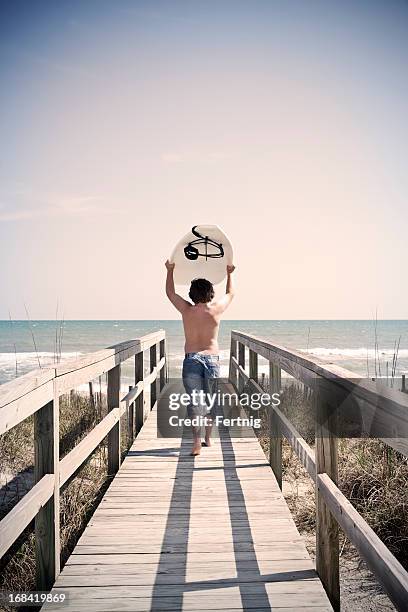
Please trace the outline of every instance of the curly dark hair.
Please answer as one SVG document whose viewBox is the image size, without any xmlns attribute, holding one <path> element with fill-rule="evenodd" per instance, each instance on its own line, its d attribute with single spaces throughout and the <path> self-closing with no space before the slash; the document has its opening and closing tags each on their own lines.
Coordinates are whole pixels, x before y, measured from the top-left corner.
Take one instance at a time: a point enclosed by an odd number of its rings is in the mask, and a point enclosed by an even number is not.
<svg viewBox="0 0 408 612">
<path fill-rule="evenodd" d="M 214 297 L 214 289 L 212 283 L 207 280 L 201 278 L 192 280 L 189 292 L 189 296 L 195 304 L 200 303 L 207 303 L 211 301 Z"/>
</svg>

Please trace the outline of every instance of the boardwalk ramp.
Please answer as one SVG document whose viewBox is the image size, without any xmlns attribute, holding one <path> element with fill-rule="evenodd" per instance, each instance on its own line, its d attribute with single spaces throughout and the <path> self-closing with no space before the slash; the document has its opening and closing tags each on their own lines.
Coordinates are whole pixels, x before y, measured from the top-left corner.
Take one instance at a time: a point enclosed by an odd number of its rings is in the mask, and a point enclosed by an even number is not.
<svg viewBox="0 0 408 612">
<path fill-rule="evenodd" d="M 63 609 L 74 611 L 175 611 L 250 610 L 262 612 L 268 610 L 332 610 L 330 604 L 270 467 L 252 430 L 247 430 L 242 438 L 231 437 L 227 427 L 221 427 L 212 447 L 204 449 L 199 457 L 190 457 L 191 443 L 190 432 L 186 430 L 181 438 L 157 438 L 157 406 L 150 414 L 54 586 L 52 593 L 66 592 L 68 600 Z M 44 605 L 43 610 L 61 610 L 61 603 Z"/>
</svg>

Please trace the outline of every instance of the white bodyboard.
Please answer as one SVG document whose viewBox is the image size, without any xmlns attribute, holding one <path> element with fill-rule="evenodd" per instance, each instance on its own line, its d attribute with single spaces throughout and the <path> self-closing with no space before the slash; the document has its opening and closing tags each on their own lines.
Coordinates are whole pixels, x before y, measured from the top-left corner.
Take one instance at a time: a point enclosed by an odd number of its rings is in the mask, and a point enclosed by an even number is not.
<svg viewBox="0 0 408 612">
<path fill-rule="evenodd" d="M 169 259 L 170 263 L 175 263 L 174 278 L 177 285 L 189 285 L 194 278 L 204 278 L 215 284 L 222 282 L 226 276 L 226 269 L 227 265 L 232 265 L 233 261 L 233 251 L 231 243 L 225 233 L 217 225 L 196 225 L 194 230 L 201 236 L 221 245 L 223 252 L 222 256 L 216 257 L 209 257 L 209 255 L 221 255 L 220 248 L 210 242 L 201 241 L 191 230 L 177 243 Z M 186 258 L 185 249 L 190 243 L 201 254 L 193 260 Z"/>
</svg>

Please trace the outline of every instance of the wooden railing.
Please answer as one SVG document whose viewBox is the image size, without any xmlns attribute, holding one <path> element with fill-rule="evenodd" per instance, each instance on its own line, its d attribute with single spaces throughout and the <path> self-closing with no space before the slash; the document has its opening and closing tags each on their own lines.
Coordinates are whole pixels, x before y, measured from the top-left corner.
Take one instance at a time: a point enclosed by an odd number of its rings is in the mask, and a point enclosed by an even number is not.
<svg viewBox="0 0 408 612">
<path fill-rule="evenodd" d="M 329 426 L 336 409 L 348 398 L 352 397 L 353 406 L 358 412 L 364 429 L 398 451 L 408 455 L 408 395 L 363 379 L 350 371 L 244 333 L 232 330 L 229 379 L 240 393 L 246 384 L 257 392 L 264 392 L 258 382 L 258 354 L 269 361 L 270 394 L 281 391 L 281 369 L 312 389 L 316 408 L 315 451 L 310 447 L 278 407 L 269 406 L 270 464 L 282 489 L 282 435 L 287 439 L 310 476 L 316 482 L 316 568 L 334 609 L 340 610 L 339 561 L 339 549 L 338 526 L 343 530 L 377 578 L 398 610 L 406 610 L 408 599 L 408 573 L 347 499 L 337 486 L 337 441 L 334 428 Z M 249 373 L 245 368 L 247 348 L 249 352 Z"/>
<path fill-rule="evenodd" d="M 37 590 L 50 590 L 60 570 L 60 543 L 59 508 L 60 488 L 66 485 L 101 442 L 107 437 L 108 473 L 112 477 L 117 471 L 121 461 L 121 443 L 120 418 L 127 412 L 128 440 L 132 441 L 142 426 L 149 409 L 153 408 L 157 398 L 157 386 L 161 390 L 165 383 L 165 367 L 166 361 L 165 332 L 161 330 L 133 340 L 123 342 L 114 346 L 53 367 L 34 371 L 13 381 L 0 386 L 0 436 L 32 415 L 34 419 L 34 437 L 35 459 L 34 467 L 35 483 L 31 489 L 0 522 L 0 556 L 1 558 L 35 518 L 35 542 Z M 59 397 L 71 390 L 107 372 L 107 414 L 61 461 L 59 455 Z M 135 360 L 135 385 L 124 398 L 120 397 L 121 364 L 133 356 Z M 144 353 L 150 350 L 150 374 L 144 378 Z M 150 389 L 150 407 L 146 405 L 146 399 L 144 391 Z M 159 362 L 156 356 L 159 349 Z"/>
</svg>

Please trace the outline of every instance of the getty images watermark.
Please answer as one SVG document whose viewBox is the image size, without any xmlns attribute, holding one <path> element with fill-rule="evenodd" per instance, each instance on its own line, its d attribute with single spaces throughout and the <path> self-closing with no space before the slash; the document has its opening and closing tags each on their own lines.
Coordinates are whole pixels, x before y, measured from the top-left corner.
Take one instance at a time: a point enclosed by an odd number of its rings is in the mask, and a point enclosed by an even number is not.
<svg viewBox="0 0 408 612">
<path fill-rule="evenodd" d="M 159 399 L 158 420 L 158 434 L 162 437 L 174 437 L 182 433 L 183 427 L 205 427 L 212 424 L 216 427 L 222 426 L 234 431 L 239 436 L 245 435 L 245 428 L 251 428 L 260 429 L 261 423 L 260 410 L 280 406 L 280 393 L 256 392 L 245 392 L 240 393 L 221 390 L 218 379 L 210 391 L 196 390 L 187 393 L 179 380 L 170 381 L 169 392 L 166 397 Z"/>
</svg>

